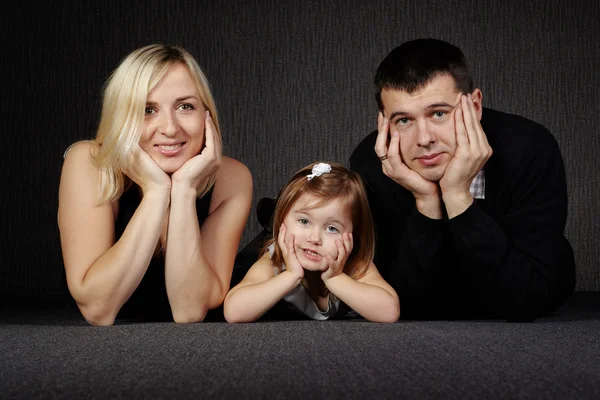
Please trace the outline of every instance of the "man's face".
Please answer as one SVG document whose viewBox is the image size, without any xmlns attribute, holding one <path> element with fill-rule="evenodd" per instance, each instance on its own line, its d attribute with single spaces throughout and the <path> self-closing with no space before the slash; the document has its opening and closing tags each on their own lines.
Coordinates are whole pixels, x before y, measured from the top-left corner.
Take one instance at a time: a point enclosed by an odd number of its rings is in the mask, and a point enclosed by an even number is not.
<svg viewBox="0 0 600 400">
<path fill-rule="evenodd" d="M 439 75 L 423 88 L 412 93 L 398 90 L 388 89 L 382 90 L 381 95 L 384 116 L 390 121 L 390 133 L 397 130 L 400 140 L 400 151 L 403 162 L 412 170 L 417 172 L 428 181 L 437 182 L 442 178 L 450 161 L 454 156 L 456 149 L 455 111 L 460 105 L 461 92 L 456 88 L 454 80 L 450 75 Z M 477 88 L 473 93 L 479 120 L 481 116 L 481 93 Z"/>
</svg>

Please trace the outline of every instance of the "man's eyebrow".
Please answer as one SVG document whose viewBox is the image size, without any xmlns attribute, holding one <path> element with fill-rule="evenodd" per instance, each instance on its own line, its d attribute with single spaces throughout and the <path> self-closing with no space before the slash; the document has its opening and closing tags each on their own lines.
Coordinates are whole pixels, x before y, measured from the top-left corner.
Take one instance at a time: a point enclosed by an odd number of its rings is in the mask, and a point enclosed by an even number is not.
<svg viewBox="0 0 600 400">
<path fill-rule="evenodd" d="M 426 109 L 437 108 L 444 108 L 442 107 L 452 108 L 456 107 L 456 105 L 452 105 L 446 102 L 436 102 L 438 103 L 433 103 L 427 106 L 426 105 Z"/>
<path fill-rule="evenodd" d="M 438 102 L 430 104 L 425 107 L 426 111 L 435 108 L 455 108 L 460 104 L 460 100 L 456 105 L 453 105 L 446 102 Z M 410 115 L 411 114 L 405 111 L 395 111 L 390 115 L 389 119 L 390 121 L 399 116 L 405 117 Z"/>
</svg>

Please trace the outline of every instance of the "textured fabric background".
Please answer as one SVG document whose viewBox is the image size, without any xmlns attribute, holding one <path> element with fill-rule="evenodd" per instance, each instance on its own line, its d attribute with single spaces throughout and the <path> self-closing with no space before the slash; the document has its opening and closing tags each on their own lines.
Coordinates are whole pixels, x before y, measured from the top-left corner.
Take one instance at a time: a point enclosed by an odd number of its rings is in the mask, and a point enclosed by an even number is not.
<svg viewBox="0 0 600 400">
<path fill-rule="evenodd" d="M 598 109 L 600 6 L 597 0 L 583 0 L 576 5 L 568 0 L 480 1 L 473 0 L 351 1 L 190 1 L 170 2 L 151 0 L 144 2 L 79 2 L 15 3 L 0 16 L 4 50 L 2 65 L 3 93 L 1 97 L 3 149 L 2 242 L 0 290 L 4 293 L 66 293 L 56 218 L 58 186 L 64 148 L 76 140 L 93 137 L 99 117 L 101 85 L 123 56 L 139 46 L 159 42 L 184 46 L 196 56 L 212 84 L 220 113 L 226 154 L 245 162 L 255 178 L 254 206 L 261 197 L 274 195 L 294 171 L 314 160 L 330 160 L 345 163 L 355 145 L 376 127 L 376 109 L 371 82 L 379 62 L 392 48 L 406 40 L 428 36 L 447 40 L 461 47 L 470 60 L 476 84 L 483 90 L 485 106 L 535 119 L 553 132 L 561 147 L 566 166 L 570 201 L 567 234 L 573 245 L 578 265 L 578 290 L 600 290 L 600 221 Z M 261 230 L 253 210 L 240 246 L 247 243 Z"/>
</svg>

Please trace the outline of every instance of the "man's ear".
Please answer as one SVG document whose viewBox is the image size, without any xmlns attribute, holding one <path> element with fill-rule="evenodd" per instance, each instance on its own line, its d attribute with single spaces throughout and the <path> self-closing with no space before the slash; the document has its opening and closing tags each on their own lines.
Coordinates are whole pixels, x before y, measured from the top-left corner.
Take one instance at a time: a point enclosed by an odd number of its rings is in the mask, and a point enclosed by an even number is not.
<svg viewBox="0 0 600 400">
<path fill-rule="evenodd" d="M 471 94 L 474 105 L 476 110 L 478 121 L 481 121 L 482 115 L 482 93 L 480 89 L 476 87 Z"/>
</svg>

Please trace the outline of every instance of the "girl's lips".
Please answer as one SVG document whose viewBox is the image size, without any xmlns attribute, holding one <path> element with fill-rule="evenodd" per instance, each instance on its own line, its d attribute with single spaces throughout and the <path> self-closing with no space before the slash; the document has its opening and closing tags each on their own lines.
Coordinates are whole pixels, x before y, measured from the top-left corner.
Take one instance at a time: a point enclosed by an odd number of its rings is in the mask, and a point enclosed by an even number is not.
<svg viewBox="0 0 600 400">
<path fill-rule="evenodd" d="M 425 166 L 430 166 L 438 164 L 440 162 L 442 155 L 442 153 L 436 153 L 438 154 L 434 154 L 418 158 L 419 162 Z"/>
<path fill-rule="evenodd" d="M 183 143 L 179 143 L 171 145 L 154 145 L 154 148 L 161 154 L 166 156 L 170 156 L 170 157 L 178 155 L 186 144 L 186 142 L 181 142 Z"/>
<path fill-rule="evenodd" d="M 307 259 L 314 261 L 320 261 L 322 257 L 317 253 L 313 251 L 309 250 L 301 249 L 302 252 Z"/>
</svg>

